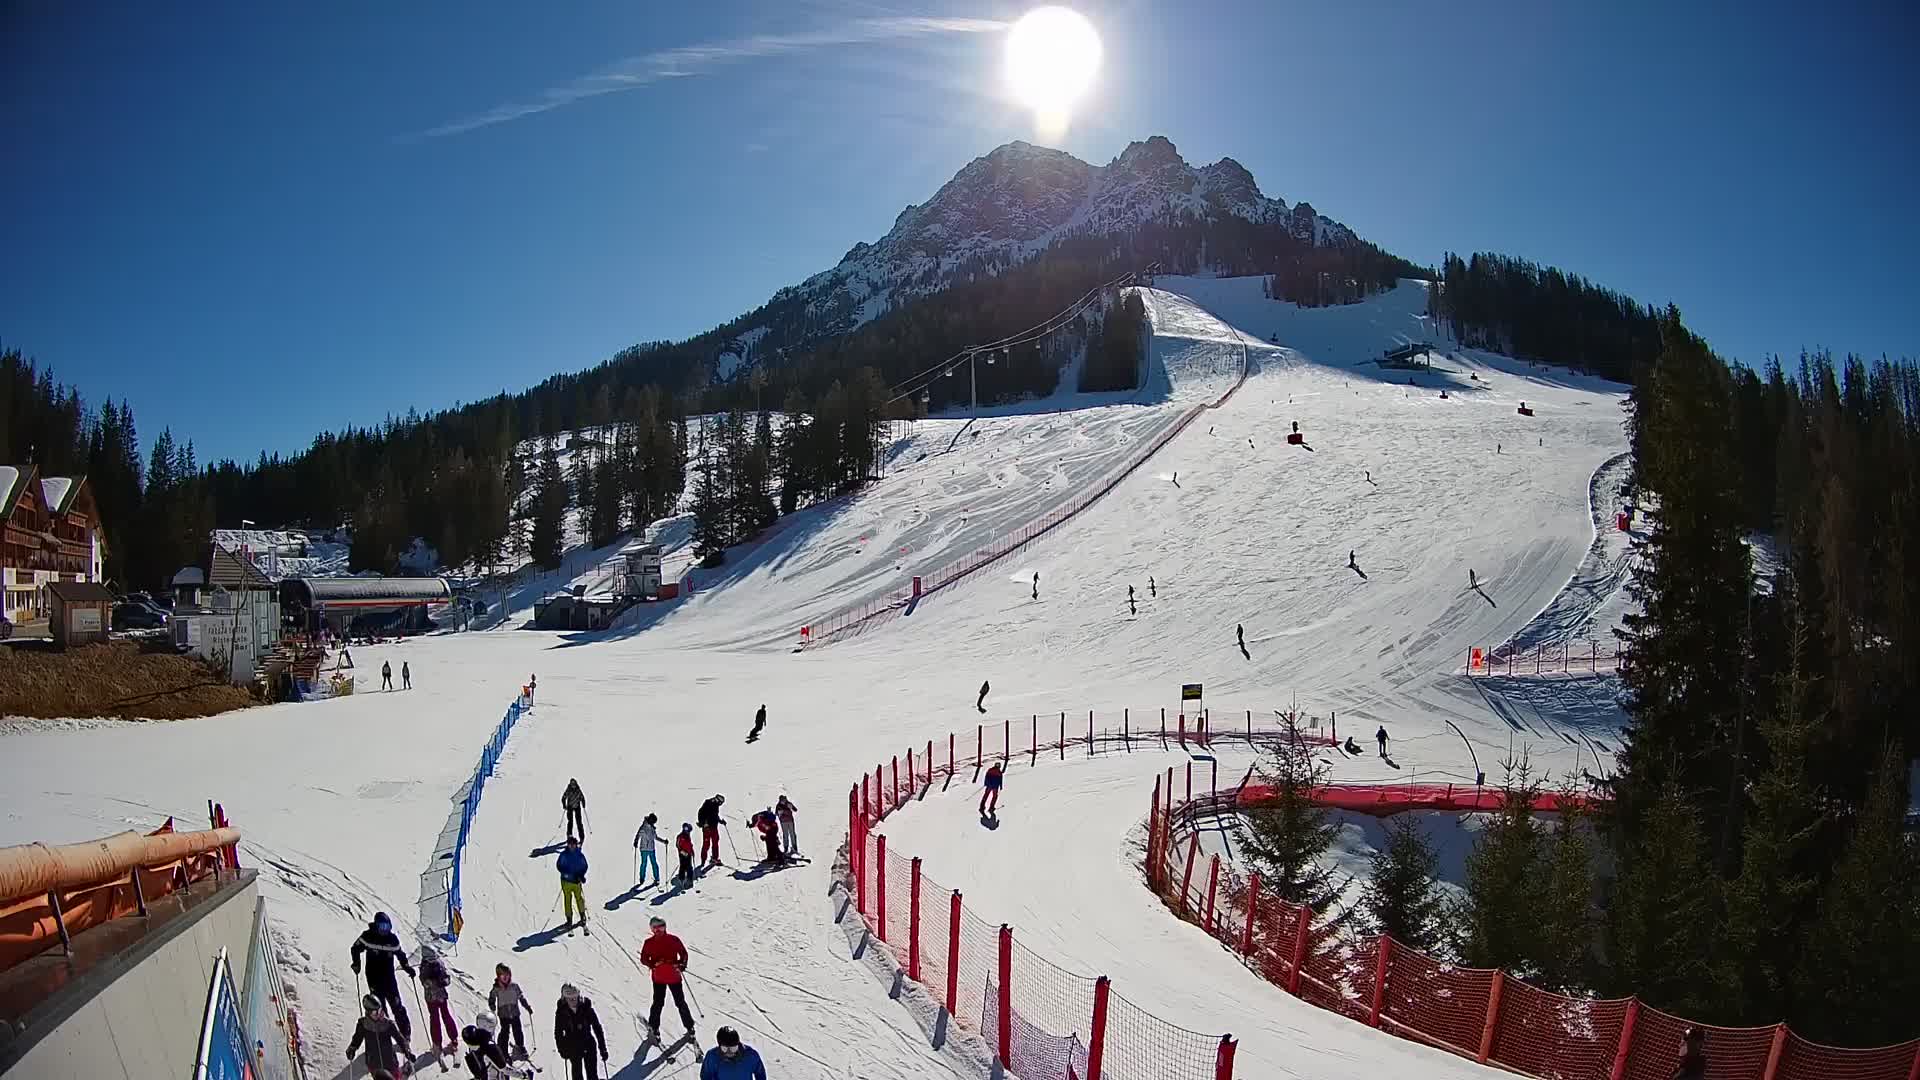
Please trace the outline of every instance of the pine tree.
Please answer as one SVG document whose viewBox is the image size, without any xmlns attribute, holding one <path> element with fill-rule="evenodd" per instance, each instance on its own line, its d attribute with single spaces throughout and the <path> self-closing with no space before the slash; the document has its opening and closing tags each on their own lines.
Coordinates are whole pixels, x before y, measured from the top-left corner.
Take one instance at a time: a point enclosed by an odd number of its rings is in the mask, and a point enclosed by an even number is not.
<svg viewBox="0 0 1920 1080">
<path fill-rule="evenodd" d="M 1541 918 L 1548 875 L 1548 843 L 1531 809 L 1541 789 L 1526 758 L 1506 763 L 1502 808 L 1487 819 L 1465 864 L 1464 894 L 1453 915 L 1460 961 L 1469 967 L 1500 967 L 1526 978 L 1538 973 L 1546 949 Z"/>
<path fill-rule="evenodd" d="M 695 486 L 693 500 L 693 554 L 702 567 L 720 566 L 724 561 L 726 549 L 729 545 L 727 504 L 717 472 L 711 460 L 704 460 L 695 466 Z"/>
<path fill-rule="evenodd" d="M 1260 868 L 1264 885 L 1286 901 L 1312 906 L 1316 912 L 1324 911 L 1340 890 L 1331 869 L 1318 862 L 1338 831 L 1338 826 L 1314 801 L 1315 790 L 1324 785 L 1330 767 L 1318 757 L 1315 746 L 1306 741 L 1292 717 L 1286 718 L 1286 730 L 1276 739 L 1257 769 L 1257 780 L 1269 789 L 1269 799 L 1243 812 L 1237 824 L 1245 856 Z"/>
<path fill-rule="evenodd" d="M 544 569 L 556 569 L 562 564 L 564 547 L 564 525 L 567 506 L 565 488 L 560 484 L 550 484 L 540 489 L 537 495 L 531 524 L 530 557 Z"/>
<path fill-rule="evenodd" d="M 1385 846 L 1373 855 L 1371 873 L 1361 897 L 1361 911 L 1372 932 L 1389 935 L 1401 943 L 1423 951 L 1431 951 L 1440 938 L 1446 905 L 1434 879 L 1438 870 L 1437 855 L 1414 815 L 1401 815 L 1388 820 Z"/>
<path fill-rule="evenodd" d="M 1573 791 L 1564 791 L 1552 835 L 1540 915 L 1541 941 L 1537 978 L 1543 985 L 1558 992 L 1576 994 L 1586 989 L 1591 979 L 1595 925 L 1592 849 L 1584 815 L 1578 808 Z"/>
<path fill-rule="evenodd" d="M 1707 863 L 1705 838 L 1697 808 L 1671 783 L 1648 806 L 1636 838 L 1623 857 L 1607 910 L 1607 955 L 1611 985 L 1617 993 L 1640 995 L 1647 1003 L 1667 1011 L 1698 1018 L 1720 1017 L 1728 1010 L 1714 995 L 1718 918 L 1718 883 Z"/>
</svg>

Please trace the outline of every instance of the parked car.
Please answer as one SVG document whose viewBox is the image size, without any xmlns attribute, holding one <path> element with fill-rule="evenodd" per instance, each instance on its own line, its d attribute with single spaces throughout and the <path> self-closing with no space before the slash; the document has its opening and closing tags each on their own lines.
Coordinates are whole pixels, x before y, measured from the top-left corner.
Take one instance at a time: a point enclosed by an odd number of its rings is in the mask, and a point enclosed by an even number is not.
<svg viewBox="0 0 1920 1080">
<path fill-rule="evenodd" d="M 10 638 L 13 632 L 13 624 L 5 616 L 0 616 L 0 640 L 4 640 Z"/>
<path fill-rule="evenodd" d="M 112 613 L 112 629 L 116 631 L 155 629 L 164 627 L 167 621 L 166 616 L 145 605 L 135 602 L 124 602 L 115 606 Z"/>
</svg>

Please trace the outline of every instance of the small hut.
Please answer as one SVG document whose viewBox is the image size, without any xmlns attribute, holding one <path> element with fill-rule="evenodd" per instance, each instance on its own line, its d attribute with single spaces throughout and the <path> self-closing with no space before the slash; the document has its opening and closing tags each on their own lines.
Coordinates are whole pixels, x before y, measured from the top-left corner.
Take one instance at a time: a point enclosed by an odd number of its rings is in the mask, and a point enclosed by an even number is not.
<svg viewBox="0 0 1920 1080">
<path fill-rule="evenodd" d="M 106 641 L 111 624 L 110 611 L 113 601 L 113 595 L 102 585 L 93 582 L 55 581 L 45 585 L 51 604 L 50 632 L 58 648 Z"/>
</svg>

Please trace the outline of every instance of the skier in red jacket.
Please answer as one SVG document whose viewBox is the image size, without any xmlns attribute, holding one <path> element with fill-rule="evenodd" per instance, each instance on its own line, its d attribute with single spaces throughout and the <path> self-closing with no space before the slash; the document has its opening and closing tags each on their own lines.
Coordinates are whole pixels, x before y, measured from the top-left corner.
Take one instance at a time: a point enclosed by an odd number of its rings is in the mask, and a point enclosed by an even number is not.
<svg viewBox="0 0 1920 1080">
<path fill-rule="evenodd" d="M 651 935 L 640 950 L 640 964 L 650 971 L 652 979 L 652 999 L 648 1022 L 647 1040 L 658 1043 L 660 1018 L 666 994 L 670 989 L 680 1017 L 690 1038 L 695 1034 L 694 1020 L 687 1004 L 682 986 L 682 978 L 688 962 L 688 953 L 682 941 L 667 931 L 665 919 L 656 916 L 650 920 Z"/>
</svg>

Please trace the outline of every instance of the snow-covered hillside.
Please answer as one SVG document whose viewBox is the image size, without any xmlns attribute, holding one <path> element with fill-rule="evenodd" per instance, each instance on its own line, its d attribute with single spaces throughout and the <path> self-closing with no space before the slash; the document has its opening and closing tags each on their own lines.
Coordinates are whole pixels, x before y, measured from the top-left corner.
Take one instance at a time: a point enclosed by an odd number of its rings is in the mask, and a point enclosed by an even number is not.
<svg viewBox="0 0 1920 1080">
<path fill-rule="evenodd" d="M 617 1064 L 632 1053 L 649 994 L 632 958 L 656 913 L 689 943 L 705 1027 L 736 1025 L 781 1078 L 974 1076 L 955 1042 L 941 1052 L 851 950 L 825 894 L 853 780 L 907 745 L 1041 712 L 1156 713 L 1196 681 L 1214 710 L 1270 712 L 1294 701 L 1359 733 L 1389 727 L 1400 772 L 1368 756 L 1343 765 L 1341 778 L 1472 778 L 1466 735 L 1484 766 L 1523 746 L 1548 771 L 1580 768 L 1587 747 L 1499 712 L 1460 671 L 1466 649 L 1531 633 L 1594 549 L 1593 478 L 1624 449 L 1619 386 L 1460 349 L 1413 377 L 1371 364 L 1383 348 L 1423 337 L 1419 283 L 1349 307 L 1306 310 L 1262 298 L 1258 279 L 1161 279 L 1149 296 L 1155 331 L 1147 389 L 1119 400 L 1054 401 L 984 417 L 921 420 L 896 448 L 885 479 L 858 494 L 801 512 L 704 582 L 695 597 L 603 634 L 524 632 L 441 637 L 355 650 L 359 666 L 409 661 L 415 688 L 172 724 L 23 727 L 3 736 L 4 842 L 81 840 L 172 812 L 193 820 L 215 796 L 245 831 L 242 860 L 261 869 L 321 1076 L 336 1071 L 358 995 L 346 948 L 374 909 L 411 923 L 419 882 L 453 800 L 516 687 L 538 672 L 539 706 L 515 731 L 480 807 L 465 865 L 466 927 L 454 957 L 456 1014 L 470 1017 L 495 963 L 507 961 L 544 1014 L 564 979 L 584 987 L 606 1021 Z M 1241 1077 L 1493 1077 L 1498 1073 L 1315 1009 L 1258 979 L 1159 907 L 1128 860 L 1155 771 L 1186 757 L 1154 752 L 1012 769 L 998 831 L 981 830 L 966 791 L 935 793 L 887 829 L 983 918 L 1014 923 L 1026 946 L 1074 970 L 1109 973 L 1119 994 L 1172 1023 L 1239 1038 Z M 1247 382 L 1077 517 L 872 634 L 796 653 L 799 625 L 951 559 L 1057 506 L 1238 375 L 1241 336 L 1253 340 Z M 785 790 L 800 805 L 800 843 L 816 862 L 776 874 L 711 872 L 688 892 L 631 891 L 633 828 L 652 810 L 668 834 L 718 791 L 735 826 Z M 551 844 L 561 837 L 560 791 L 575 776 L 589 795 L 592 937 L 557 935 Z M 769 727 L 754 745 L 742 741 L 760 704 Z M 983 716 L 973 706 L 982 679 L 993 683 Z M 1284 441 L 1296 421 L 1311 450 Z"/>
</svg>

